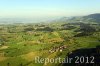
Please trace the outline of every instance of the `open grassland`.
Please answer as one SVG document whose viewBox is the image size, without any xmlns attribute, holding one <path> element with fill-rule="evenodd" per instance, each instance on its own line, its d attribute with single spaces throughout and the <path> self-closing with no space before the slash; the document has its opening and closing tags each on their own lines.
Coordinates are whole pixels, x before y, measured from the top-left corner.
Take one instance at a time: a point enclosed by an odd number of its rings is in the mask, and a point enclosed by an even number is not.
<svg viewBox="0 0 100 66">
<path fill-rule="evenodd" d="M 38 56 L 42 58 L 51 58 L 62 57 L 66 57 L 67 54 L 72 52 L 74 50 L 82 48 L 93 48 L 99 45 L 100 45 L 100 25 L 99 27 L 98 22 L 96 25 L 85 23 L 80 23 L 76 24 L 72 23 L 71 24 L 67 23 L 51 23 L 49 24 L 23 24 L 5 25 L 0 25 L 0 66 L 32 66 L 57 66 L 60 64 L 58 63 L 54 63 L 56 64 L 49 63 L 46 65 L 44 64 L 46 63 L 35 63 L 35 57 Z"/>
</svg>

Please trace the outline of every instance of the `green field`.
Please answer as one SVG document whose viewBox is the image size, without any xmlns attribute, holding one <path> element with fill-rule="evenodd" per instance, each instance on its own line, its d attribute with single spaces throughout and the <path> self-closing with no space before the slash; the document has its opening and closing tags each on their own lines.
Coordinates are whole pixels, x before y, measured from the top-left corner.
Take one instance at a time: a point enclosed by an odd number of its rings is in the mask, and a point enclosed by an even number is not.
<svg viewBox="0 0 100 66">
<path fill-rule="evenodd" d="M 67 54 L 77 49 L 86 48 L 94 48 L 99 45 L 100 45 L 100 28 L 99 23 L 80 23 L 80 22 L 75 24 L 75 23 L 58 22 L 55 22 L 51 23 L 46 23 L 40 24 L 42 23 L 36 24 L 20 24 L 4 25 L 0 25 L 0 66 L 59 66 L 59 63 L 49 63 L 46 65 L 43 63 L 35 63 L 35 57 L 38 56 L 42 58 L 51 58 L 62 57 L 66 57 Z M 63 48 L 57 49 L 62 46 L 66 47 L 67 48 Z M 51 49 L 51 53 L 50 51 Z"/>
</svg>

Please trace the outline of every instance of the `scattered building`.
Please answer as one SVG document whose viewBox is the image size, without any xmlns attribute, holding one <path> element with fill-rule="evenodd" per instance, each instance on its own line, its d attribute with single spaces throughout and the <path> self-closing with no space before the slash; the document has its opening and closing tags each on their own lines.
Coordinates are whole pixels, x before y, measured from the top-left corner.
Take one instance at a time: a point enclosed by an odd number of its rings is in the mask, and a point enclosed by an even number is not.
<svg viewBox="0 0 100 66">
<path fill-rule="evenodd" d="M 63 50 L 67 48 L 67 46 L 66 45 L 62 45 L 64 46 L 54 47 L 48 51 L 51 53 L 58 52 L 58 51 L 62 52 Z"/>
</svg>

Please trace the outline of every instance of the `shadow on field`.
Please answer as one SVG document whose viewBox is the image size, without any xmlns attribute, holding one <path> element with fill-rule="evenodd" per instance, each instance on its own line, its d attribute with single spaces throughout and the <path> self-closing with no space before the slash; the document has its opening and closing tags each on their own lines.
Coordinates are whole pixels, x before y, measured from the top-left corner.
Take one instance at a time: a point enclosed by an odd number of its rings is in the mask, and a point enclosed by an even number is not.
<svg viewBox="0 0 100 66">
<path fill-rule="evenodd" d="M 80 49 L 76 50 L 72 52 L 69 54 L 68 55 L 66 58 L 66 62 L 68 63 L 63 63 L 62 66 L 100 66 L 100 46 L 95 47 L 97 48 L 92 48 L 86 49 L 88 48 Z M 69 58 L 72 58 L 71 63 L 69 62 L 68 61 Z"/>
</svg>

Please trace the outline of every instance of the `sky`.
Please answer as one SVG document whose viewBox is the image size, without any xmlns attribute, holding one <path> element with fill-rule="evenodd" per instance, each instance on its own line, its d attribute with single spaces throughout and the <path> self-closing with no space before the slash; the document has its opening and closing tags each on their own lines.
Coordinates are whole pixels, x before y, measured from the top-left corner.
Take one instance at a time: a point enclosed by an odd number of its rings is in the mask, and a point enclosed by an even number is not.
<svg viewBox="0 0 100 66">
<path fill-rule="evenodd" d="M 100 13 L 100 0 L 0 0 L 0 17 L 8 17 L 17 18 L 15 17 L 20 18 L 35 18 L 33 19 L 37 18 L 35 19 L 40 18 L 49 18 L 53 17 L 51 18 L 59 17 L 68 16 L 66 17 L 71 16 L 78 16 L 90 14 L 95 13 Z"/>
</svg>

